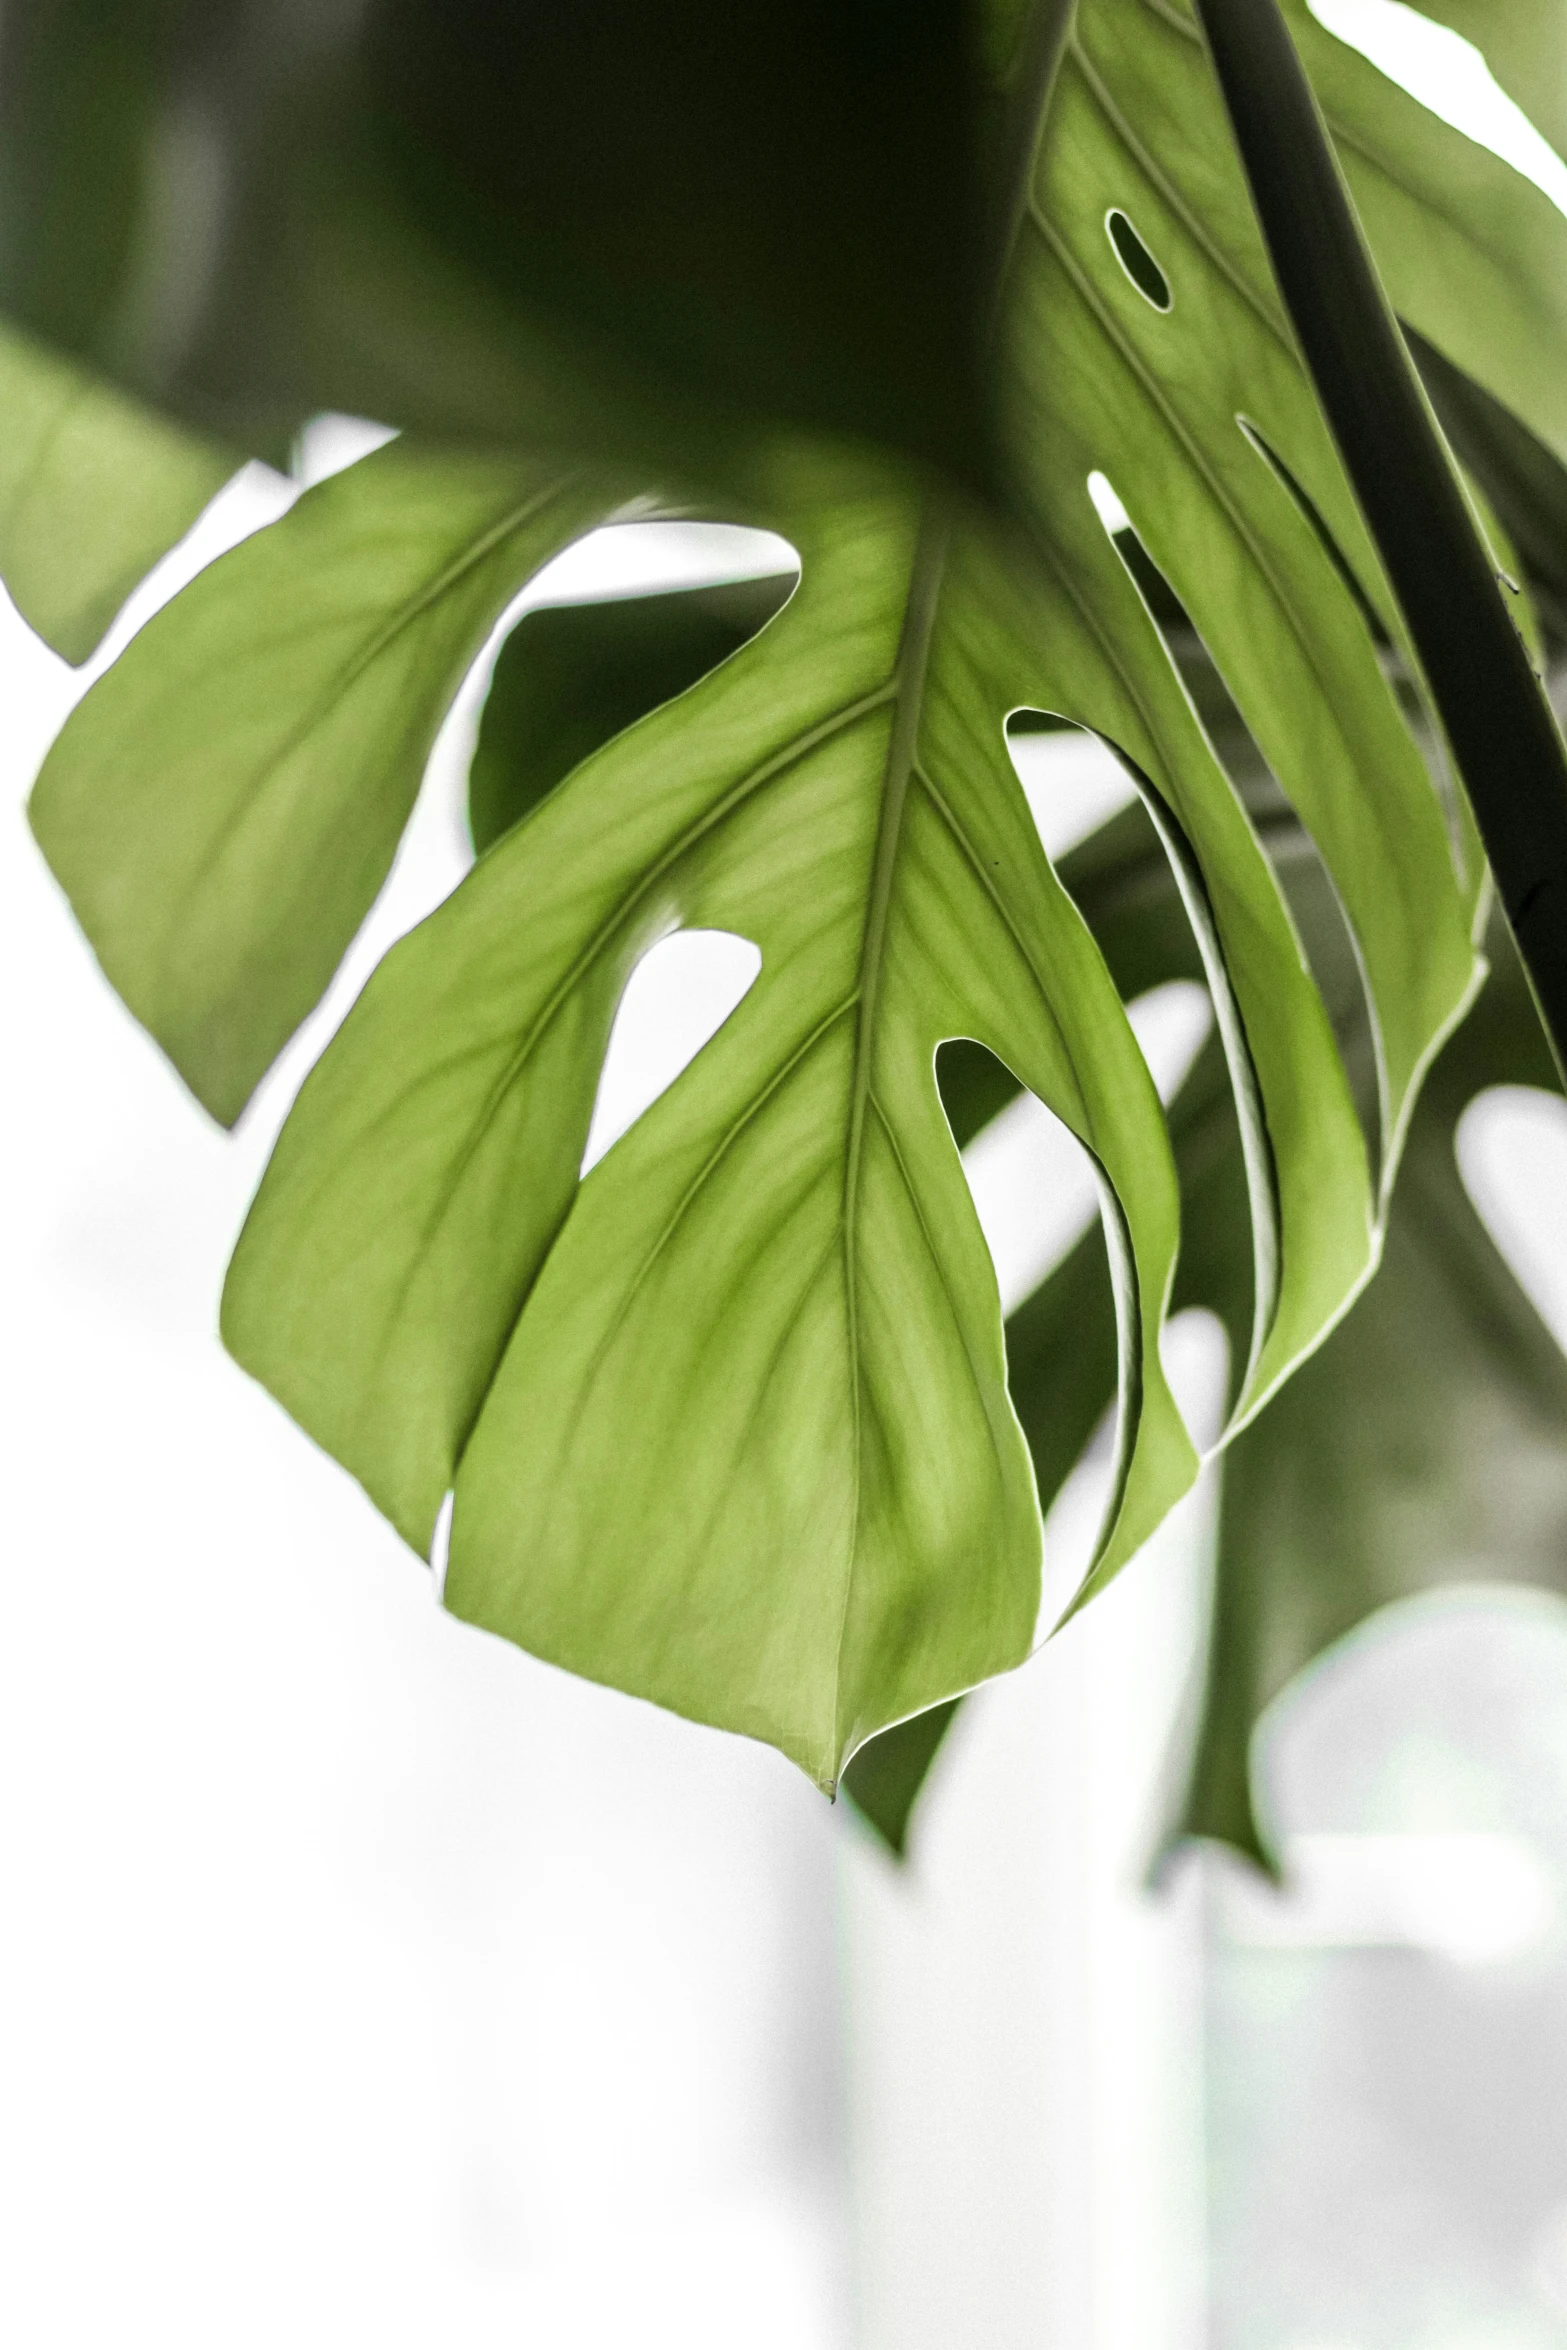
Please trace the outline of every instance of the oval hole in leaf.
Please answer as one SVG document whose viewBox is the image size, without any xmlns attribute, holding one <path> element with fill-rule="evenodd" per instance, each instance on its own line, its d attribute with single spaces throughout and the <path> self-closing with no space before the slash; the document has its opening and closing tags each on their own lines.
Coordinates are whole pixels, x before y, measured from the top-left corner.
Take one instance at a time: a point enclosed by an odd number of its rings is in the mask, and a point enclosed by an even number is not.
<svg viewBox="0 0 1567 2350">
<path fill-rule="evenodd" d="M 1151 306 L 1162 314 L 1171 311 L 1173 296 L 1165 274 L 1124 211 L 1112 207 L 1105 216 L 1105 226 L 1113 248 L 1130 282 Z"/>
<path fill-rule="evenodd" d="M 722 930 L 684 930 L 660 940 L 634 968 L 617 1009 L 600 1078 L 581 1171 L 585 1175 L 674 1082 L 720 1028 L 754 983 L 762 965 L 760 951 L 751 941 Z"/>
<path fill-rule="evenodd" d="M 1099 1195 L 1091 1160 L 1067 1127 L 1031 1093 L 1022 1091 L 982 1128 L 962 1153 L 962 1165 L 995 1271 L 1004 1318 L 1040 1285 L 1093 1219 Z"/>
</svg>

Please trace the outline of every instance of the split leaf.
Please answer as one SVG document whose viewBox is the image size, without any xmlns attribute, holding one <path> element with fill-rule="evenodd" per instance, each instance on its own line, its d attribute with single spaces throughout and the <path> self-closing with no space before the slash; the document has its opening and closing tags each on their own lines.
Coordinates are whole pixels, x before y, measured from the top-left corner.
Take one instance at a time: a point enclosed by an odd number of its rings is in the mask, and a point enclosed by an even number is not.
<svg viewBox="0 0 1567 2350">
<path fill-rule="evenodd" d="M 1006 1398 L 994 1284 L 933 1078 L 941 1038 L 970 1034 L 1001 1056 L 1079 1134 L 1105 1173 L 1122 1264 L 1128 1447 L 1102 1555 L 1107 1570 L 1136 1547 L 1195 1465 L 1157 1359 L 1176 1204 L 1156 1095 L 1100 958 L 1044 860 L 995 715 L 1037 672 L 1029 598 L 1000 564 L 891 497 L 786 500 L 760 517 L 800 547 L 802 583 L 781 615 L 729 662 L 598 754 L 491 849 L 447 905 L 387 958 L 300 1095 L 240 1242 L 225 1299 L 227 1343 L 358 1476 L 413 1543 L 428 1545 L 443 1494 L 455 1484 L 446 1604 L 571 1668 L 775 1742 L 826 1786 L 865 1736 L 1026 1654 L 1038 1604 L 1039 1522 L 1026 1455 Z M 731 929 L 761 948 L 762 975 L 712 1043 L 579 1186 L 577 1176 L 613 1009 L 639 955 L 676 926 Z"/>
</svg>

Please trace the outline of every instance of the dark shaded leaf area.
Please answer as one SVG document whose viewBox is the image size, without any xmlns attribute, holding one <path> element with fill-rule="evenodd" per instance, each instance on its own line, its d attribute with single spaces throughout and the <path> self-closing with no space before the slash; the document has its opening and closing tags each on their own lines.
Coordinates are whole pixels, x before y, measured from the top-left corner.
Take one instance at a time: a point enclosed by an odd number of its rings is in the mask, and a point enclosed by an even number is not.
<svg viewBox="0 0 1567 2350">
<path fill-rule="evenodd" d="M 992 434 L 980 383 L 983 217 L 981 32 L 967 0 L 884 1 L 774 0 L 582 0 L 573 5 L 317 0 L 15 0 L 0 28 L 0 302 L 15 320 L 177 412 L 266 452 L 316 409 L 341 408 L 448 433 L 588 445 L 719 433 L 762 416 L 886 444 L 974 483 L 989 477 Z"/>
<path fill-rule="evenodd" d="M 474 849 L 481 852 L 533 809 L 574 767 L 640 717 L 687 690 L 747 641 L 779 609 L 794 581 L 787 575 L 617 601 L 610 609 L 593 603 L 540 608 L 524 617 L 505 640 L 492 673 L 468 778 L 469 826 Z"/>
</svg>

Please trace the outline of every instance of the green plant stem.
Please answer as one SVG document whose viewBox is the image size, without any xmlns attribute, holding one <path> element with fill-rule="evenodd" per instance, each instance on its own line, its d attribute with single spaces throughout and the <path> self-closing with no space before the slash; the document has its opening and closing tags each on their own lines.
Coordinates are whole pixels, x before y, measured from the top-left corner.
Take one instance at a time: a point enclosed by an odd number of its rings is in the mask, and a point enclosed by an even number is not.
<svg viewBox="0 0 1567 2350">
<path fill-rule="evenodd" d="M 1377 277 L 1315 99 L 1276 0 L 1195 0 L 1278 282 L 1324 410 L 1408 627 L 1429 695 L 1449 742 L 1559 1065 L 1567 1072 L 1567 761 L 1556 722 L 1473 520 L 1466 497 Z"/>
</svg>

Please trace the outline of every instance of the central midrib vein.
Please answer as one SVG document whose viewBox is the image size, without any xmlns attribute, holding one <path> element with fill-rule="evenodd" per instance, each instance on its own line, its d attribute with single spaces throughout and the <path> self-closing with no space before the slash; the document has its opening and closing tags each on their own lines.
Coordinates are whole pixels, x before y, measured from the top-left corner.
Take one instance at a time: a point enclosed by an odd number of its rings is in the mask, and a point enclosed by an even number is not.
<svg viewBox="0 0 1567 2350">
<path fill-rule="evenodd" d="M 952 519 L 932 496 L 925 505 L 917 536 L 894 676 L 895 714 L 884 765 L 881 797 L 857 977 L 858 1002 L 841 1214 L 845 1299 L 853 1419 L 854 1491 L 860 1494 L 861 1376 L 858 1322 L 858 1196 L 892 895 L 910 783 L 914 776 L 929 657 L 946 561 Z M 991 232 L 984 340 L 988 350 L 995 340 L 1011 265 L 1020 242 L 1049 99 L 1077 0 L 1035 0 L 1014 87 L 1008 151 L 1002 160 Z M 838 1635 L 840 1675 L 853 1567 L 845 1580 Z"/>
<path fill-rule="evenodd" d="M 885 757 L 877 831 L 863 924 L 857 986 L 858 1010 L 845 1168 L 844 1201 L 846 1244 L 850 1270 L 850 1314 L 854 1312 L 852 1276 L 856 1193 L 884 967 L 886 938 L 904 813 L 913 772 L 928 660 L 944 567 L 948 528 L 928 513 L 918 533 L 895 672 L 896 694 L 893 723 Z"/>
<path fill-rule="evenodd" d="M 896 711 L 885 763 L 878 828 L 858 969 L 858 1015 L 843 1200 L 850 1337 L 856 1364 L 855 1213 L 886 933 L 904 811 L 914 767 L 926 672 L 950 534 L 950 519 L 932 497 L 926 502 L 916 541 L 895 674 Z M 989 243 L 987 348 L 996 334 L 1005 287 L 1028 213 L 1029 197 L 1050 96 L 1075 13 L 1076 0 L 1035 0 L 1019 57 Z"/>
</svg>

